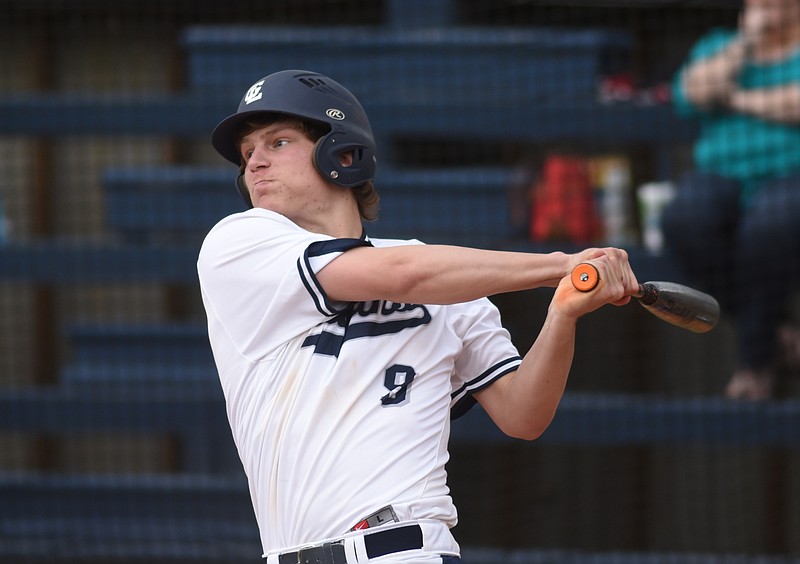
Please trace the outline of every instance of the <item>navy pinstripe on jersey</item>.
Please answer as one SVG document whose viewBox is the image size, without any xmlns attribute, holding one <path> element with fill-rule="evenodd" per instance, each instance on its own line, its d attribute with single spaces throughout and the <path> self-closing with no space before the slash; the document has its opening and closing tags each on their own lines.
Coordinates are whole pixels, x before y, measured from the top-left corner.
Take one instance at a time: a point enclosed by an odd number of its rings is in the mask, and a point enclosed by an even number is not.
<svg viewBox="0 0 800 564">
<path fill-rule="evenodd" d="M 302 257 L 298 258 L 297 266 L 301 280 L 314 301 L 317 309 L 321 314 L 329 317 L 341 313 L 341 308 L 337 309 L 328 299 L 324 291 L 317 281 L 310 263 L 312 258 L 331 253 L 341 253 L 353 248 L 361 246 L 373 246 L 370 242 L 365 239 L 344 238 L 316 242 L 309 245 Z"/>
<path fill-rule="evenodd" d="M 453 401 L 451 409 L 451 418 L 455 419 L 467 413 L 477 402 L 473 395 L 475 393 L 486 387 L 501 377 L 517 369 L 521 361 L 521 356 L 509 358 L 494 365 L 474 379 L 469 381 L 450 395 Z"/>
</svg>

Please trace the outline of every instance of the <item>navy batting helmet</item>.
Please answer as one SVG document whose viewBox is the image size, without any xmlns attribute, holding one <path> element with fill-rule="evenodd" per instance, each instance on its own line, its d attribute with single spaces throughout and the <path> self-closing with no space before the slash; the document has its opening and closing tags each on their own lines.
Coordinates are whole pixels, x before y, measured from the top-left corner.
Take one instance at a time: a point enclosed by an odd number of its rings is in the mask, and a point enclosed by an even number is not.
<svg viewBox="0 0 800 564">
<path fill-rule="evenodd" d="M 300 70 L 286 70 L 271 74 L 254 83 L 246 92 L 239 105 L 237 112 L 223 120 L 217 125 L 212 134 L 212 145 L 226 159 L 237 165 L 241 165 L 241 156 L 237 144 L 242 126 L 250 119 L 264 113 L 283 114 L 321 124 L 330 131 L 318 140 L 313 157 L 314 165 L 323 177 L 335 184 L 347 188 L 357 187 L 373 179 L 376 167 L 375 140 L 365 111 L 355 96 L 339 83 L 330 78 L 315 72 Z M 353 152 L 353 162 L 348 167 L 341 164 L 340 155 L 349 151 Z M 246 191 L 242 194 L 251 206 Z M 242 189 L 241 183 L 237 180 L 237 186 Z"/>
</svg>

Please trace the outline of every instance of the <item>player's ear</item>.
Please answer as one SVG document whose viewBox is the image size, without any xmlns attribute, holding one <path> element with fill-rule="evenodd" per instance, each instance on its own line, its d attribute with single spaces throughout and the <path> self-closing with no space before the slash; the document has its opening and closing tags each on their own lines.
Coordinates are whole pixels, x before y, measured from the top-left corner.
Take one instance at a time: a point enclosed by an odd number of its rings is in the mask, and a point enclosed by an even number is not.
<svg viewBox="0 0 800 564">
<path fill-rule="evenodd" d="M 341 153 L 338 156 L 340 164 L 344 167 L 348 167 L 352 165 L 354 161 L 354 155 L 353 150 L 349 150 Z"/>
</svg>

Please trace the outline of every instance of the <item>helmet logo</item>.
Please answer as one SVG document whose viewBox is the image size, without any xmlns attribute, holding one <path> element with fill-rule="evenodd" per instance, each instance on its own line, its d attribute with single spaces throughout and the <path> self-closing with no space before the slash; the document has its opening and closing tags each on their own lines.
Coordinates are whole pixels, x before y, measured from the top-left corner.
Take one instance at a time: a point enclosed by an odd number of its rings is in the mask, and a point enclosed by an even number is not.
<svg viewBox="0 0 800 564">
<path fill-rule="evenodd" d="M 262 94 L 261 88 L 265 80 L 260 80 L 250 87 L 245 96 L 244 101 L 248 105 L 262 98 Z"/>
<path fill-rule="evenodd" d="M 345 115 L 343 111 L 338 109 L 332 108 L 327 110 L 326 111 L 326 115 L 330 118 L 335 120 L 340 121 L 345 119 Z"/>
</svg>

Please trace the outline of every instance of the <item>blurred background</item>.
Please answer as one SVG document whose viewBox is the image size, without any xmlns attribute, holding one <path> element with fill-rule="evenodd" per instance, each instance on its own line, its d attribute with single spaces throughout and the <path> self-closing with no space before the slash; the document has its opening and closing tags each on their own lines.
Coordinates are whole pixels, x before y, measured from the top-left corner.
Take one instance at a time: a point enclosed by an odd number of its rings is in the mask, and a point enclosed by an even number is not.
<svg viewBox="0 0 800 564">
<path fill-rule="evenodd" d="M 208 138 L 216 123 L 234 111 L 247 88 L 261 76 L 289 67 L 321 71 L 346 85 L 366 106 L 377 140 L 381 218 L 366 228 L 371 236 L 414 237 L 427 242 L 544 252 L 610 244 L 628 248 L 639 279 L 692 283 L 666 247 L 659 220 L 683 173 L 691 169 L 698 123 L 675 114 L 670 84 L 696 40 L 711 29 L 738 25 L 739 0 L 290 0 L 219 2 L 211 0 L 0 0 L 0 551 L 1 562 L 258 562 L 261 551 L 246 484 L 232 441 L 206 335 L 194 261 L 203 236 L 218 219 L 244 208 L 234 189 L 235 170 L 213 151 Z M 727 400 L 722 393 L 736 365 L 737 329 L 727 312 L 714 331 L 701 335 L 668 326 L 635 304 L 602 310 L 580 322 L 577 355 L 564 402 L 549 432 L 533 444 L 502 438 L 478 408 L 454 423 L 448 474 L 461 521 L 454 530 L 468 563 L 790 562 L 800 558 L 800 405 L 797 401 L 798 366 L 782 364 L 773 397 L 759 402 Z M 493 297 L 520 351 L 531 346 L 547 310 L 549 289 Z"/>
</svg>

